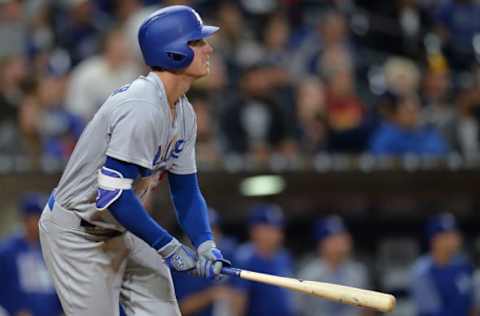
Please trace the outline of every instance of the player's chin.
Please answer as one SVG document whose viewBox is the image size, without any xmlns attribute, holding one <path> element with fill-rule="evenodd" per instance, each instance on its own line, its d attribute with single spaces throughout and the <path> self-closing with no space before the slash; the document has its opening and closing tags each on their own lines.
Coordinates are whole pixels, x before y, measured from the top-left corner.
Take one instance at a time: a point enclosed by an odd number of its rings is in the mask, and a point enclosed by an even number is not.
<svg viewBox="0 0 480 316">
<path fill-rule="evenodd" d="M 195 77 L 200 78 L 201 78 L 206 76 L 209 75 L 210 71 L 211 70 L 207 67 L 208 68 L 205 68 L 198 72 L 197 76 Z"/>
</svg>

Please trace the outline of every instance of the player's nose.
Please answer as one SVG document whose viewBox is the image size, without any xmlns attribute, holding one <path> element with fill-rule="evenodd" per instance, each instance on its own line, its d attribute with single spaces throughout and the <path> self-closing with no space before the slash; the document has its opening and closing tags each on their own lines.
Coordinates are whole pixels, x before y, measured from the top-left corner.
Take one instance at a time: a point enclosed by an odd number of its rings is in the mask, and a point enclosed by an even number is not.
<svg viewBox="0 0 480 316">
<path fill-rule="evenodd" d="M 204 45 L 205 51 L 205 53 L 209 54 L 213 53 L 214 50 L 212 45 L 208 42 L 207 41 L 205 47 Z"/>
</svg>

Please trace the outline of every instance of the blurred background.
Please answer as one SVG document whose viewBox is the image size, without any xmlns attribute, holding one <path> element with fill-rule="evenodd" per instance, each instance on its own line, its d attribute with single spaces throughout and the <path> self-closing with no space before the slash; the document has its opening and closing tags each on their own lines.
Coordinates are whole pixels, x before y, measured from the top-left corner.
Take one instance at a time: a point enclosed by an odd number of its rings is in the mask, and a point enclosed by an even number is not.
<svg viewBox="0 0 480 316">
<path fill-rule="evenodd" d="M 16 262 L 6 264 L 14 237 L 29 229 L 27 201 L 41 206 L 41 200 L 25 193 L 48 194 L 55 185 L 85 125 L 113 90 L 149 71 L 142 62 L 135 35 L 142 20 L 161 6 L 186 3 L 197 9 L 207 23 L 220 26 L 221 30 L 209 40 L 215 49 L 209 76 L 195 83 L 188 95 L 198 117 L 197 157 L 202 190 L 226 239 L 226 246 L 235 265 L 279 273 L 382 290 L 398 295 L 399 303 L 395 315 L 478 315 L 475 309 L 480 303 L 480 160 L 480 1 L 474 0 L 193 0 L 189 1 L 129 0 L 0 0 L 0 236 L 5 239 L 0 250 L 0 278 L 2 282 L 14 271 L 30 274 L 35 264 L 9 270 Z M 179 299 L 188 298 L 181 307 L 185 315 L 375 315 L 356 308 L 351 309 L 242 284 L 200 284 L 198 288 L 180 277 L 176 282 Z M 147 207 L 161 223 L 180 234 L 170 202 L 167 185 L 162 184 L 150 196 Z M 54 312 L 35 312 L 29 307 L 3 306 L 10 315 L 54 315 Z M 249 297 L 252 293 L 268 302 L 267 307 Z M 212 304 L 233 297 L 236 304 Z M 207 296 L 192 297 L 206 289 Z M 19 290 L 25 282 L 16 281 Z M 37 291 L 43 287 L 29 285 Z"/>
</svg>

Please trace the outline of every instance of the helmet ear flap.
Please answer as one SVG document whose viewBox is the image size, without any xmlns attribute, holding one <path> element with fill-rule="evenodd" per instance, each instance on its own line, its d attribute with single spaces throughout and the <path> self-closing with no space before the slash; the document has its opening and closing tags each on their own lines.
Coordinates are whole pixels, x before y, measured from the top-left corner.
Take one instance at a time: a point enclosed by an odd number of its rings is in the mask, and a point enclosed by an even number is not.
<svg viewBox="0 0 480 316">
<path fill-rule="evenodd" d="M 172 47 L 172 49 L 168 49 L 166 53 L 166 56 L 171 64 L 171 68 L 174 69 L 180 69 L 188 67 L 188 65 L 193 61 L 194 55 L 194 51 L 187 45 L 183 47 L 175 47 L 177 48 Z"/>
</svg>

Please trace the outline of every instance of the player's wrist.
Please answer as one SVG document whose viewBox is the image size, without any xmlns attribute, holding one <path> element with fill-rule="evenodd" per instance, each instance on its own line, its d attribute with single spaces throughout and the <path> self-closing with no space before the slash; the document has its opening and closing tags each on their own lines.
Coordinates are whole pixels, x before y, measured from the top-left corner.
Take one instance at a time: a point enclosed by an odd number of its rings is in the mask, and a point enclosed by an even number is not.
<svg viewBox="0 0 480 316">
<path fill-rule="evenodd" d="M 157 248 L 157 252 L 164 258 L 168 258 L 169 257 L 176 252 L 178 248 L 181 247 L 181 243 L 176 239 L 177 238 L 171 237 L 171 240 L 167 243 L 158 249 Z"/>
<path fill-rule="evenodd" d="M 214 248 L 218 248 L 216 247 L 216 243 L 212 240 L 207 240 L 203 242 L 197 247 L 197 253 L 200 254 L 205 253 L 209 251 Z"/>
<path fill-rule="evenodd" d="M 194 236 L 191 236 L 191 240 L 194 246 L 198 249 L 198 247 L 202 244 L 207 241 L 213 241 L 213 234 L 210 232 L 202 232 L 204 233 L 199 233 Z"/>
</svg>

